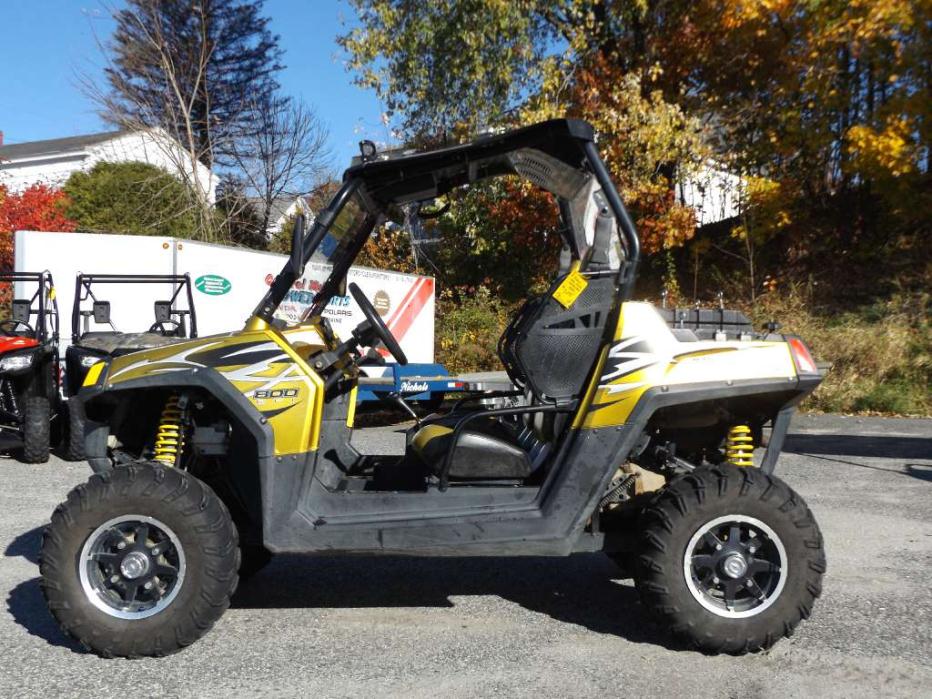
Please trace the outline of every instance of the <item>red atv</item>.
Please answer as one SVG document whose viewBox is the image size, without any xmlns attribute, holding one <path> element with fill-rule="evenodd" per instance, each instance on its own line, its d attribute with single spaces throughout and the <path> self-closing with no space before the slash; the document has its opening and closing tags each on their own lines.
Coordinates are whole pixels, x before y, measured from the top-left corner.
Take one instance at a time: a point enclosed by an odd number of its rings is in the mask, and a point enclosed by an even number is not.
<svg viewBox="0 0 932 699">
<path fill-rule="evenodd" d="M 0 284 L 13 283 L 13 297 L 10 313 L 0 312 L 0 336 L 0 450 L 19 450 L 21 460 L 27 463 L 43 463 L 48 460 L 51 438 L 51 421 L 60 400 L 60 378 L 58 349 L 59 333 L 59 316 L 51 272 L 40 273 L 10 272 L 0 273 Z"/>
</svg>

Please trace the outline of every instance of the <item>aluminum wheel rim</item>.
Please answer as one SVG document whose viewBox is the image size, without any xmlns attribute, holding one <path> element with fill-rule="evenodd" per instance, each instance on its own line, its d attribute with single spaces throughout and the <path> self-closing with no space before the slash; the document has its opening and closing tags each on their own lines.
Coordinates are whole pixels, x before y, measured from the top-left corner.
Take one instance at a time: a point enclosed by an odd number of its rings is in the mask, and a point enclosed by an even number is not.
<svg viewBox="0 0 932 699">
<path fill-rule="evenodd" d="M 733 514 L 716 518 L 701 526 L 693 535 L 686 547 L 683 563 L 685 579 L 688 589 L 699 604 L 716 615 L 728 618 L 747 618 L 762 613 L 778 599 L 785 585 L 788 573 L 788 559 L 782 542 L 773 529 L 757 518 Z"/>
<path fill-rule="evenodd" d="M 129 514 L 110 519 L 99 526 L 85 541 L 78 560 L 78 569 L 81 586 L 88 599 L 96 608 L 113 617 L 130 620 L 143 619 L 157 614 L 169 606 L 181 589 L 186 571 L 185 556 L 178 537 L 167 525 L 157 519 L 143 515 Z"/>
</svg>

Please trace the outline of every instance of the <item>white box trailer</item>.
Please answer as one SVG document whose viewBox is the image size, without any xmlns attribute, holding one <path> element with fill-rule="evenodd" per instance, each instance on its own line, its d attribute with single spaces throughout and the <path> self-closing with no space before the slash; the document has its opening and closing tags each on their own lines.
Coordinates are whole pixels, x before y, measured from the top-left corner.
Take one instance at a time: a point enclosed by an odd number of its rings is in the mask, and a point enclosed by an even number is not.
<svg viewBox="0 0 932 699">
<path fill-rule="evenodd" d="M 15 271 L 51 271 L 55 282 L 61 319 L 61 353 L 71 341 L 71 320 L 77 274 L 188 274 L 193 284 L 198 333 L 201 337 L 240 329 L 288 258 L 284 255 L 160 236 L 19 231 L 15 233 Z M 357 283 L 383 316 L 411 363 L 430 364 L 434 355 L 434 278 L 358 267 L 352 267 L 347 281 Z M 112 321 L 119 331 L 144 332 L 154 321 L 154 301 L 171 298 L 171 285 L 119 285 L 94 287 L 98 299 L 110 301 Z M 329 266 L 311 263 L 280 306 L 277 317 L 296 323 L 329 272 Z M 349 295 L 334 297 L 324 312 L 340 339 L 348 338 L 350 330 L 363 321 L 363 315 Z M 14 289 L 17 298 L 26 290 Z"/>
</svg>

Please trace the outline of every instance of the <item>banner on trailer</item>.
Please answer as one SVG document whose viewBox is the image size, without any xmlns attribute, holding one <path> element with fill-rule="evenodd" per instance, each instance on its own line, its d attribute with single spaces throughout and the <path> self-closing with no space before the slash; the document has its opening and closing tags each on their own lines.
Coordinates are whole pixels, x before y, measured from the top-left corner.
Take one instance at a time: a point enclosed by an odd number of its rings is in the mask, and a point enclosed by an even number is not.
<svg viewBox="0 0 932 699">
<path fill-rule="evenodd" d="M 188 241 L 177 241 L 177 268 L 180 273 L 188 272 L 195 284 L 195 300 L 202 336 L 240 328 L 262 298 L 287 260 L 288 256 Z M 355 267 L 349 270 L 347 282 L 356 282 L 385 320 L 412 363 L 431 363 L 434 355 L 434 282 L 433 278 L 365 268 Z M 300 323 L 330 271 L 329 265 L 311 263 L 289 292 L 276 313 L 276 317 L 290 324 Z M 350 337 L 350 331 L 364 321 L 364 317 L 351 295 L 336 295 L 325 308 L 324 315 L 341 341 Z M 234 314 L 241 314 L 231 326 L 230 316 Z"/>
<path fill-rule="evenodd" d="M 429 363 L 433 361 L 434 279 L 364 268 L 351 268 L 347 276 L 347 284 L 356 283 L 371 302 L 401 345 L 409 360 L 416 363 Z M 299 323 L 305 317 L 330 270 L 328 265 L 312 264 L 307 267 L 301 280 L 295 283 L 275 315 L 290 324 Z M 349 338 L 351 330 L 363 322 L 364 317 L 352 295 L 334 295 L 323 312 L 339 338 Z M 270 272 L 264 280 L 270 285 L 275 275 Z"/>
</svg>

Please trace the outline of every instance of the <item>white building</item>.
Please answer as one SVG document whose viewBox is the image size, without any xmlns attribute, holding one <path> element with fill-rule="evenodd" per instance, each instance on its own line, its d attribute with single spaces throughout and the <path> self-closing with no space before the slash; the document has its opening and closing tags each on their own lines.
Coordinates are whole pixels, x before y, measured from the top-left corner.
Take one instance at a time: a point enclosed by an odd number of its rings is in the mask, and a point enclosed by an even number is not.
<svg viewBox="0 0 932 699">
<path fill-rule="evenodd" d="M 734 218 L 739 215 L 742 181 L 740 177 L 712 163 L 707 163 L 700 171 L 688 181 L 676 183 L 676 196 L 683 205 L 690 207 L 694 210 L 698 227 Z"/>
<path fill-rule="evenodd" d="M 200 162 L 194 163 L 180 145 L 159 129 L 138 132 L 116 131 L 47 140 L 3 145 L 0 140 L 0 184 L 5 184 L 10 191 L 18 192 L 37 182 L 56 187 L 61 187 L 74 171 L 89 171 L 98 162 L 115 162 L 138 161 L 157 166 L 172 174 L 196 172 L 199 189 L 206 193 L 211 203 L 215 202 L 216 176 Z"/>
<path fill-rule="evenodd" d="M 299 213 L 305 213 L 308 225 L 312 222 L 314 217 L 304 197 L 299 195 L 283 195 L 272 202 L 267 233 L 271 238 L 281 232 L 286 222 Z M 254 200 L 260 209 L 263 205 L 262 200 Z"/>
</svg>

